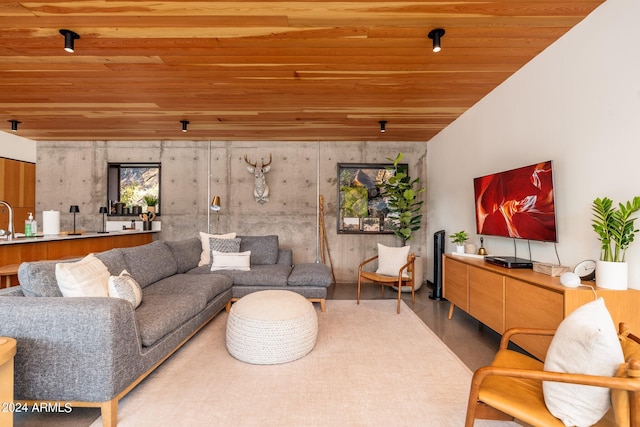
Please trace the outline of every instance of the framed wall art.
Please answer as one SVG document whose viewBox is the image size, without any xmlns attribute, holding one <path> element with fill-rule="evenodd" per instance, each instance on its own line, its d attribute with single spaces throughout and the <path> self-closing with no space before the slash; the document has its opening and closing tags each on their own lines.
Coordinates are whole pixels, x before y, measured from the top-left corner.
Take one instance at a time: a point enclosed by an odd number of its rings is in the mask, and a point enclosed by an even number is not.
<svg viewBox="0 0 640 427">
<path fill-rule="evenodd" d="M 386 200 L 382 197 L 379 185 L 387 180 L 394 172 L 392 163 L 337 163 L 338 185 L 337 229 L 338 233 L 351 234 L 355 233 L 366 234 L 393 234 L 391 226 L 393 218 L 389 217 L 389 211 Z M 408 164 L 399 164 L 397 169 L 408 172 Z"/>
</svg>

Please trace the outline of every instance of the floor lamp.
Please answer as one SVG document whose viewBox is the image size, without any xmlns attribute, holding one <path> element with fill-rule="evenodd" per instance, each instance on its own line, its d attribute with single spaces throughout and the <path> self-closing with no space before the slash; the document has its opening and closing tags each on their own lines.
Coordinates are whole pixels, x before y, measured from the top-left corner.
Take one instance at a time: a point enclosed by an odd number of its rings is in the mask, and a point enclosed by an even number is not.
<svg viewBox="0 0 640 427">
<path fill-rule="evenodd" d="M 221 203 L 220 198 L 219 196 L 215 196 L 212 200 L 210 207 L 211 210 L 216 212 L 216 219 L 217 217 L 216 224 L 216 232 L 219 232 L 219 212 L 221 209 Z"/>
</svg>

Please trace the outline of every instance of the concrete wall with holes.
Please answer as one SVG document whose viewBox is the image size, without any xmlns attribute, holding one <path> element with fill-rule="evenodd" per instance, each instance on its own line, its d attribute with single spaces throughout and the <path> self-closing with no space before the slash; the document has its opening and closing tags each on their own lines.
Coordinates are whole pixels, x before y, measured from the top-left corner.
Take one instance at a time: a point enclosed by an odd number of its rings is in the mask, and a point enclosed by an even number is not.
<svg viewBox="0 0 640 427">
<path fill-rule="evenodd" d="M 176 240 L 197 236 L 199 231 L 222 232 L 235 231 L 241 234 L 263 235 L 278 234 L 281 246 L 293 249 L 295 262 L 314 262 L 319 254 L 317 247 L 317 168 L 319 156 L 320 193 L 324 200 L 324 220 L 328 243 L 325 257 L 327 265 L 331 257 L 337 282 L 356 282 L 358 262 L 376 253 L 377 242 L 392 246 L 401 246 L 401 239 L 392 235 L 345 235 L 336 233 L 337 163 L 386 163 L 402 151 L 412 177 L 419 177 L 425 185 L 427 143 L 355 142 L 298 142 L 150 141 L 93 141 L 89 142 L 37 142 L 36 190 L 37 216 L 40 224 L 43 210 L 61 210 L 61 229 L 71 228 L 73 217 L 68 213 L 69 205 L 78 204 L 81 210 L 77 217 L 78 228 L 91 231 L 101 229 L 99 207 L 107 204 L 106 186 L 107 162 L 162 162 L 162 207 L 160 240 Z M 266 176 L 271 199 L 266 204 L 258 204 L 253 197 L 254 177 L 247 170 L 245 155 L 253 162 L 268 159 L 270 152 L 273 157 L 270 170 Z M 425 223 L 410 242 L 416 255 L 425 255 L 432 239 L 427 239 Z M 222 208 L 219 214 L 209 211 L 210 196 L 221 196 Z"/>
</svg>

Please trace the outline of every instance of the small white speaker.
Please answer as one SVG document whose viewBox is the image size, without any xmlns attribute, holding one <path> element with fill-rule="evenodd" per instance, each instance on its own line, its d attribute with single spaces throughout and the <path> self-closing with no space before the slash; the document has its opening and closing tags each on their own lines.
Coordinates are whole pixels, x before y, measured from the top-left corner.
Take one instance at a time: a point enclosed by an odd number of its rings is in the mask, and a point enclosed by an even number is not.
<svg viewBox="0 0 640 427">
<path fill-rule="evenodd" d="M 576 274 L 572 272 L 566 272 L 561 274 L 560 278 L 561 284 L 565 286 L 566 287 L 575 288 L 581 285 L 581 281 L 580 277 Z"/>
</svg>

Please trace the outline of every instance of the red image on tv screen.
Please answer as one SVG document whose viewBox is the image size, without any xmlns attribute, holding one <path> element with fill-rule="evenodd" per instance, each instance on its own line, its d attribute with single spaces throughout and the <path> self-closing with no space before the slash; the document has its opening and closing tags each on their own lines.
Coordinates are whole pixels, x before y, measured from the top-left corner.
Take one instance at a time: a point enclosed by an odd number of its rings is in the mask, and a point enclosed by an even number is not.
<svg viewBox="0 0 640 427">
<path fill-rule="evenodd" d="M 557 242 L 552 167 L 552 162 L 548 161 L 474 179 L 475 204 L 477 233 L 480 234 L 552 242 Z"/>
</svg>

